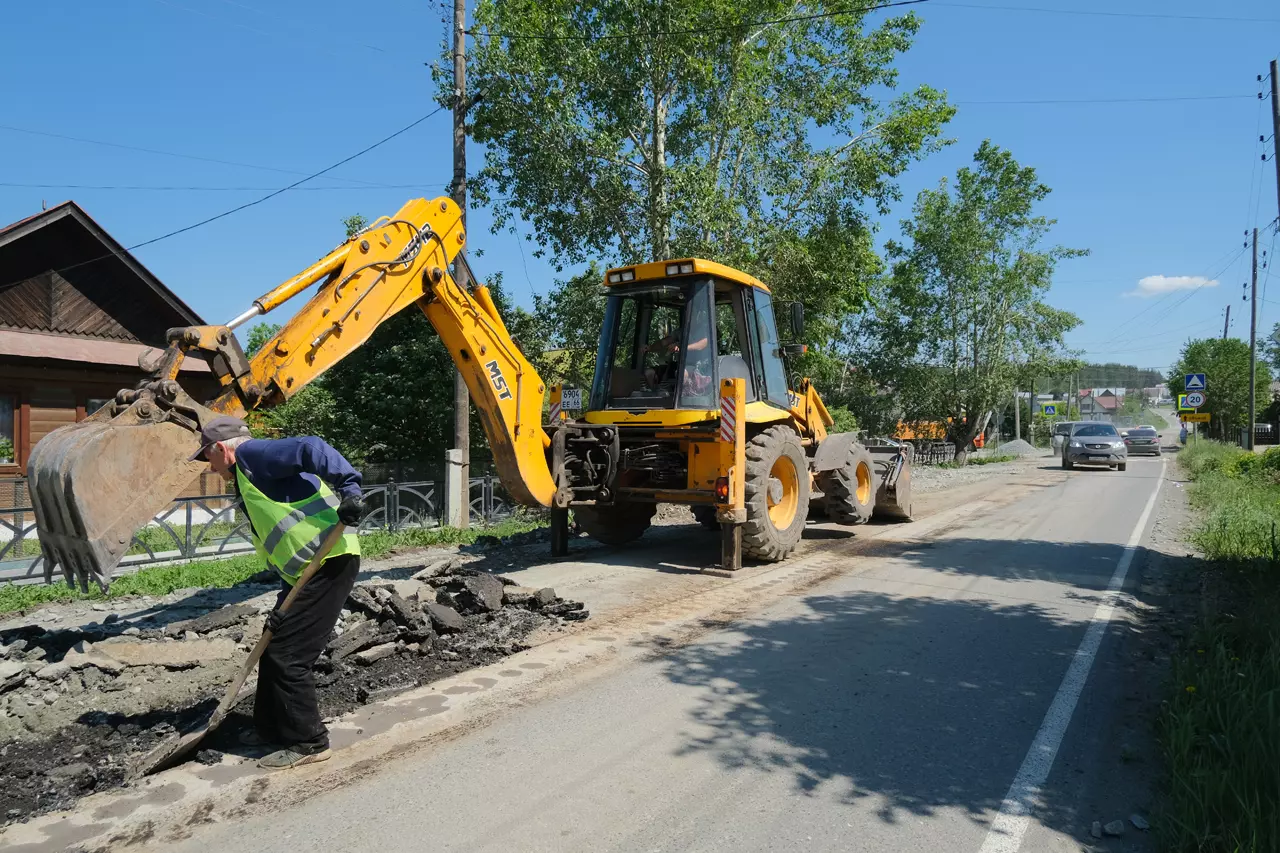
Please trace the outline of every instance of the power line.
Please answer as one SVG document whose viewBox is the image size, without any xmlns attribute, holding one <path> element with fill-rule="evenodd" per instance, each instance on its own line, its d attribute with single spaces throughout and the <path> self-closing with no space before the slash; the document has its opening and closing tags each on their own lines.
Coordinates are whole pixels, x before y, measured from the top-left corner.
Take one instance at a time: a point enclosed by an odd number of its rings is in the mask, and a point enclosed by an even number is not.
<svg viewBox="0 0 1280 853">
<path fill-rule="evenodd" d="M 299 180 L 288 186 L 274 190 L 263 196 L 192 224 L 130 246 L 119 252 L 112 252 L 67 266 L 55 271 L 61 274 L 73 269 L 108 258 L 117 257 L 135 250 L 196 229 L 262 203 L 293 189 L 306 182 L 319 177 L 373 150 L 405 133 L 426 121 L 444 109 L 444 107 L 438 107 L 427 114 L 361 150 Z M 9 284 L 19 283 L 15 281 Z"/>
<path fill-rule="evenodd" d="M 185 186 L 53 184 L 0 182 L 0 187 L 31 189 L 52 189 L 102 191 L 112 190 L 131 191 L 179 191 L 202 192 L 229 192 L 272 191 L 279 187 L 261 186 Z M 363 191 L 389 189 L 422 189 L 422 184 L 405 184 L 399 185 L 344 186 L 297 186 L 292 188 L 298 191 Z"/>
<path fill-rule="evenodd" d="M 694 28 L 667 30 L 655 30 L 613 34 L 597 34 L 513 33 L 480 31 L 469 29 L 464 31 L 467 35 L 503 39 L 558 41 L 586 41 L 625 40 L 700 34 L 729 31 L 780 24 L 830 18 L 848 14 L 876 11 L 887 8 L 919 5 L 932 0 L 892 0 L 894 1 L 861 6 L 856 6 L 825 12 L 743 22 L 732 24 L 703 26 Z"/>
<path fill-rule="evenodd" d="M 1158 97 L 1144 97 L 1065 99 L 994 100 L 972 101 L 954 101 L 950 103 L 960 106 L 983 105 L 1045 105 L 1068 104 L 1115 104 L 1223 100 L 1256 99 L 1256 95 L 1241 94 L 1239 95 L 1178 96 Z"/>
<path fill-rule="evenodd" d="M 253 169 L 293 175 L 306 175 L 307 172 L 214 158 L 136 146 L 113 142 L 6 125 L 0 125 L 0 130 L 101 146 L 137 152 L 236 167 Z M 377 187 L 388 188 L 389 185 L 330 175 L 331 180 Z"/>
<path fill-rule="evenodd" d="M 1061 9 L 999 5 L 985 5 L 947 2 L 935 4 L 937 8 L 960 8 L 993 11 L 1005 11 L 1101 17 L 1201 21 L 1208 21 L 1242 23 L 1280 23 L 1279 18 L 1258 18 L 1180 14 L 1123 12 L 1070 9 Z"/>
<path fill-rule="evenodd" d="M 274 190 L 266 195 L 188 226 L 172 231 L 160 236 L 129 247 L 128 252 L 195 229 L 267 201 L 304 183 L 341 166 L 375 149 L 419 125 L 441 111 L 445 107 L 438 107 L 432 111 L 380 140 L 324 169 L 303 178 L 288 186 Z"/>
</svg>

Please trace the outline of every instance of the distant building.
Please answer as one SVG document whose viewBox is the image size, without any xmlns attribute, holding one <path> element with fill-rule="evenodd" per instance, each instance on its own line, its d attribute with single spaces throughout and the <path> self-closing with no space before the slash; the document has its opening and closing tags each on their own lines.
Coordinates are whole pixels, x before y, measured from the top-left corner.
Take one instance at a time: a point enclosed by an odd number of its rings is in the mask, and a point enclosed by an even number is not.
<svg viewBox="0 0 1280 853">
<path fill-rule="evenodd" d="M 1113 389 L 1081 389 L 1079 403 L 1080 415 L 1083 419 L 1110 420 L 1118 410 L 1121 400 L 1114 394 Z"/>
<path fill-rule="evenodd" d="M 138 359 L 165 346 L 167 328 L 203 324 L 203 320 L 73 202 L 68 201 L 0 229 L 0 478 L 24 475 L 32 446 L 60 425 L 80 421 L 112 399 L 119 389 L 132 387 L 145 376 Z M 194 393 L 212 392 L 218 385 L 203 361 L 187 360 L 180 375 L 184 385 Z"/>
</svg>

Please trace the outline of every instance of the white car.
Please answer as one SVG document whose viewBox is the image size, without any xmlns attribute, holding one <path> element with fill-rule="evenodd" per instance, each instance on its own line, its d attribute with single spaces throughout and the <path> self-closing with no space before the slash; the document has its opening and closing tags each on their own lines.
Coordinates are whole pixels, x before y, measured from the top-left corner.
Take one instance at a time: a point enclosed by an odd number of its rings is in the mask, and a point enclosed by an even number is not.
<svg viewBox="0 0 1280 853">
<path fill-rule="evenodd" d="M 1051 435 L 1051 448 L 1055 454 L 1060 454 L 1066 437 L 1069 435 L 1071 426 L 1079 422 L 1069 421 L 1054 423 Z"/>
</svg>

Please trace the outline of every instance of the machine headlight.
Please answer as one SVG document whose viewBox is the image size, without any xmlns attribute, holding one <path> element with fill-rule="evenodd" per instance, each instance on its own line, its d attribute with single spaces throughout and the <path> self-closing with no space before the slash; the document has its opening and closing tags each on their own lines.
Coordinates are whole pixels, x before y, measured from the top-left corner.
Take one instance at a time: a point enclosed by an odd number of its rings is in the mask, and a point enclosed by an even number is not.
<svg viewBox="0 0 1280 853">
<path fill-rule="evenodd" d="M 1113 441 L 1110 445 L 1114 448 L 1121 448 L 1125 447 L 1125 442 L 1121 440 L 1122 441 Z"/>
<path fill-rule="evenodd" d="M 1078 448 L 1082 447 L 1081 442 L 1073 439 L 1069 442 L 1069 446 L 1073 448 Z"/>
<path fill-rule="evenodd" d="M 621 282 L 630 282 L 635 280 L 635 274 L 634 270 L 629 269 L 621 272 Z"/>
</svg>

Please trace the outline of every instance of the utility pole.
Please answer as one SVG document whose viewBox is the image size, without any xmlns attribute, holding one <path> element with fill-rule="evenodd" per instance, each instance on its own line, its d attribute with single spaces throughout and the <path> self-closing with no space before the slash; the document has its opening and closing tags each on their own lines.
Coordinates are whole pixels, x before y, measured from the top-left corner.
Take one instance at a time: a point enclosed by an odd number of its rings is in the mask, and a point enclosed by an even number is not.
<svg viewBox="0 0 1280 853">
<path fill-rule="evenodd" d="M 1015 423 L 1014 440 L 1021 439 L 1020 418 L 1020 404 L 1017 387 L 1015 386 L 1013 395 L 1014 407 L 1014 419 Z"/>
<path fill-rule="evenodd" d="M 1271 100 L 1273 132 L 1273 159 L 1276 173 L 1278 214 L 1280 214 L 1280 74 L 1278 74 L 1278 64 L 1276 60 L 1272 60 L 1269 65 L 1271 88 Z"/>
<path fill-rule="evenodd" d="M 1034 376 L 1030 381 L 1028 421 L 1028 428 L 1027 439 L 1028 443 L 1033 444 L 1034 432 L 1034 417 L 1036 404 Z"/>
<path fill-rule="evenodd" d="M 1224 341 L 1227 338 L 1230 320 L 1231 305 L 1229 303 L 1226 308 L 1226 314 L 1224 322 L 1224 328 L 1222 337 Z"/>
<path fill-rule="evenodd" d="M 1250 359 L 1249 406 L 1248 405 L 1249 420 L 1247 426 L 1247 450 L 1254 450 L 1254 423 L 1256 419 L 1256 395 L 1255 391 L 1256 375 L 1256 332 L 1257 310 L 1256 305 L 1257 295 L 1258 247 L 1258 230 L 1254 227 L 1253 235 L 1251 298 Z"/>
<path fill-rule="evenodd" d="M 453 166 L 452 197 L 461 209 L 461 220 L 465 235 L 467 206 L 466 125 L 467 102 L 465 68 L 465 0 L 454 0 L 453 19 L 453 67 L 455 88 L 453 111 Z M 460 466 L 458 487 L 461 493 L 450 496 L 458 503 L 449 523 L 464 530 L 469 524 L 469 393 L 461 372 L 456 370 L 454 380 L 454 453 L 450 461 Z M 466 264 L 455 264 L 455 281 L 465 293 L 470 290 Z"/>
</svg>

